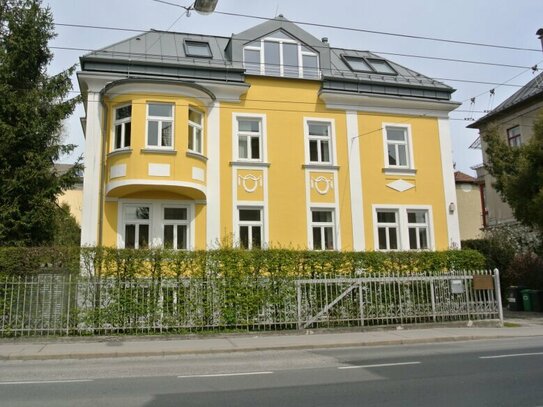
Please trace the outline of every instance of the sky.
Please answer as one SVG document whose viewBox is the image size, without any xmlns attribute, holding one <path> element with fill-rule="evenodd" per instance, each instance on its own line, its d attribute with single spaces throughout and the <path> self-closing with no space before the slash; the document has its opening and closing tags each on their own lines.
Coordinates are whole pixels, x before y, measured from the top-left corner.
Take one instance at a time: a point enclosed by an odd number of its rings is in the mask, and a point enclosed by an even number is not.
<svg viewBox="0 0 543 407">
<path fill-rule="evenodd" d="M 425 75 L 441 81 L 456 89 L 452 100 L 465 103 L 450 114 L 454 162 L 458 170 L 474 175 L 471 167 L 482 162 L 481 151 L 468 148 L 478 136 L 477 130 L 465 129 L 472 119 L 477 119 L 511 95 L 534 76 L 534 72 L 529 68 L 536 65 L 543 70 L 543 54 L 541 42 L 534 33 L 543 26 L 543 0 L 389 0 L 380 2 L 363 0 L 270 0 L 219 0 L 216 11 L 271 18 L 281 13 L 317 38 L 328 37 L 332 47 L 368 50 Z M 152 0 L 43 0 L 51 9 L 56 25 L 57 36 L 49 45 L 53 47 L 100 49 L 136 34 L 124 31 L 61 26 L 61 24 L 74 24 L 147 30 L 154 29 L 228 36 L 259 24 L 263 20 L 215 13 L 206 17 L 193 12 L 188 17 L 183 15 L 184 9 Z M 71 156 L 62 158 L 62 162 L 72 162 L 84 152 L 84 138 L 79 119 L 85 114 L 80 105 L 65 126 L 66 142 L 79 145 Z M 85 51 L 53 49 L 54 58 L 49 68 L 49 74 L 56 74 L 79 62 Z M 414 39 L 404 35 L 426 37 L 527 49 L 532 50 L 518 50 Z M 388 35 L 301 24 L 309 23 L 399 34 L 404 36 Z M 191 0 L 167 0 L 172 3 L 187 6 L 191 4 Z M 478 63 L 457 62 L 431 59 L 426 57 L 473 61 Z M 73 76 L 74 92 L 80 91 L 75 76 Z M 412 56 L 389 55 L 394 54 L 407 54 Z M 514 65 L 505 67 L 493 64 Z M 489 93 L 494 88 L 494 97 Z"/>
</svg>

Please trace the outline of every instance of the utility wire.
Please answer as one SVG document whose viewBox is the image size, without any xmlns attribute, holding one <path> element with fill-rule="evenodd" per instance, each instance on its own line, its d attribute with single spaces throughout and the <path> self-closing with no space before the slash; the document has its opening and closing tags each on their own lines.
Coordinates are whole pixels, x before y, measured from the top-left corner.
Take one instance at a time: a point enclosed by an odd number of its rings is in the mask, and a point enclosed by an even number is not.
<svg viewBox="0 0 543 407">
<path fill-rule="evenodd" d="M 454 40 L 434 37 L 420 36 L 382 31 L 370 30 L 358 28 L 308 22 L 293 20 L 289 20 L 290 22 L 301 25 L 313 26 L 322 28 L 326 28 L 356 32 L 360 32 L 381 35 L 400 37 L 421 40 L 434 41 L 457 44 L 475 46 L 503 49 L 522 51 L 541 52 L 540 49 L 517 47 L 467 41 Z M 247 18 L 270 21 L 269 17 L 258 16 L 238 13 L 217 11 L 217 10 L 213 13 L 223 15 Z M 177 4 L 161 0 L 152 0 L 152 1 L 186 9 L 187 7 Z"/>
</svg>

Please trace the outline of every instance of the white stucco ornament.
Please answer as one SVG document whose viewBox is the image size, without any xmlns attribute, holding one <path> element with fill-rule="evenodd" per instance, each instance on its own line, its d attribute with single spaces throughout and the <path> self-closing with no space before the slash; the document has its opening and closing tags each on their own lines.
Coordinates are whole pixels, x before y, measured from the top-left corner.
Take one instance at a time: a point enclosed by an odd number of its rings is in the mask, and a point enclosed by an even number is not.
<svg viewBox="0 0 543 407">
<path fill-rule="evenodd" d="M 332 178 L 328 178 L 323 176 L 319 176 L 315 178 L 311 177 L 311 188 L 314 188 L 318 193 L 322 195 L 326 195 L 329 191 L 329 190 L 334 188 Z"/>
<path fill-rule="evenodd" d="M 258 176 L 258 177 L 252 174 L 247 174 L 249 175 L 241 176 L 243 175 L 238 175 L 238 185 L 241 185 L 247 193 L 251 193 L 255 191 L 258 187 L 258 186 L 262 187 L 262 176 Z"/>
<path fill-rule="evenodd" d="M 415 185 L 402 179 L 400 179 L 387 184 L 387 188 L 388 187 L 395 190 L 399 192 L 403 192 L 413 188 L 415 187 Z"/>
</svg>

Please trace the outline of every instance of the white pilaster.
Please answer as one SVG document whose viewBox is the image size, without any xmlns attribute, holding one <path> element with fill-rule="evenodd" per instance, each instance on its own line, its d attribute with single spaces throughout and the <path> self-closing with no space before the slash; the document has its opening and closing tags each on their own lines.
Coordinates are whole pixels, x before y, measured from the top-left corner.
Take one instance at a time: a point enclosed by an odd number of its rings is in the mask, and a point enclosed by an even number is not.
<svg viewBox="0 0 543 407">
<path fill-rule="evenodd" d="M 207 247 L 212 248 L 216 247 L 220 241 L 220 207 L 221 203 L 220 196 L 220 102 L 216 101 L 211 106 L 208 111 L 207 122 L 207 197 L 206 195 L 207 207 L 206 231 L 207 237 Z"/>
<path fill-rule="evenodd" d="M 356 252 L 365 250 L 365 231 L 364 224 L 363 199 L 360 152 L 360 148 L 357 111 L 346 111 L 347 131 L 347 137 L 349 153 L 349 174 L 351 197 L 351 208 L 353 235 L 353 248 Z"/>
<path fill-rule="evenodd" d="M 81 246 L 96 246 L 98 243 L 100 202 L 102 145 L 103 141 L 102 130 L 102 109 L 99 92 L 89 90 L 87 100 L 86 133 L 84 159 L 84 177 L 82 219 L 81 234 Z"/>
<path fill-rule="evenodd" d="M 449 119 L 438 119 L 439 136 L 441 152 L 441 156 L 443 180 L 445 199 L 445 210 L 447 221 L 449 248 L 460 248 L 460 236 L 458 216 L 458 209 L 454 177 L 454 170 L 452 156 L 452 148 Z"/>
</svg>

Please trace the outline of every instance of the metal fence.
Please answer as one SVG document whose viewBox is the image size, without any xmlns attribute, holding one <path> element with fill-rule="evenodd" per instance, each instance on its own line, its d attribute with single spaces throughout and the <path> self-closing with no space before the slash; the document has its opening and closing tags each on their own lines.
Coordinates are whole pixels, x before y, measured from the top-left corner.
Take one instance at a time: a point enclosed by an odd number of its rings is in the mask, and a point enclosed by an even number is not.
<svg viewBox="0 0 543 407">
<path fill-rule="evenodd" d="M 362 274 L 356 278 L 280 279 L 258 277 L 161 280 L 140 279 L 128 281 L 47 275 L 22 278 L 9 278 L 0 281 L 0 336 L 49 335 L 83 335 L 124 333 L 191 332 L 211 330 L 275 330 L 346 326 L 368 326 L 470 320 L 493 319 L 503 321 L 498 270 L 492 271 L 433 273 L 413 275 L 397 274 Z"/>
</svg>

